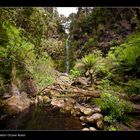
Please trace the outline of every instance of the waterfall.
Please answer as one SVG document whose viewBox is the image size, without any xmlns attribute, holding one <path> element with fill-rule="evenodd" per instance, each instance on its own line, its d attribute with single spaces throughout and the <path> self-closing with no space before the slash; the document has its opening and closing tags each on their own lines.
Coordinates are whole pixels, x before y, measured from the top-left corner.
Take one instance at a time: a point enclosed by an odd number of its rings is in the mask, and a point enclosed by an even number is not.
<svg viewBox="0 0 140 140">
<path fill-rule="evenodd" d="M 66 34 L 66 72 L 68 75 L 70 68 L 70 51 L 69 38 L 69 34 Z"/>
</svg>

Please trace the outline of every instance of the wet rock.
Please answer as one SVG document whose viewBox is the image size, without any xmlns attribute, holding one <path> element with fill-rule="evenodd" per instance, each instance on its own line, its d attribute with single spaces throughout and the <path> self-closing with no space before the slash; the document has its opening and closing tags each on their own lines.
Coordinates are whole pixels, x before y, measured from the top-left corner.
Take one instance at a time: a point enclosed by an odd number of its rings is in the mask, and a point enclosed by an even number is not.
<svg viewBox="0 0 140 140">
<path fill-rule="evenodd" d="M 74 112 L 72 111 L 76 102 L 73 98 L 66 98 L 65 101 L 64 105 L 61 110 L 62 112 L 66 112 L 69 113 L 67 112 L 71 113 L 71 110 L 73 114 Z M 77 112 L 75 112 L 75 113 L 76 113 Z"/>
<path fill-rule="evenodd" d="M 81 111 L 84 115 L 89 116 L 93 114 L 93 110 L 89 108 L 85 108 L 81 109 Z"/>
<path fill-rule="evenodd" d="M 89 116 L 93 114 L 93 110 L 89 108 L 87 108 L 83 111 L 84 115 L 85 115 Z"/>
<path fill-rule="evenodd" d="M 96 126 L 97 124 L 97 128 L 102 129 L 104 129 L 104 125 L 103 121 L 97 121 Z"/>
<path fill-rule="evenodd" d="M 96 113 L 91 116 L 86 118 L 88 122 L 92 123 L 96 123 L 98 121 L 102 121 L 103 119 L 103 115 L 98 113 Z"/>
<path fill-rule="evenodd" d="M 91 131 L 95 131 L 97 130 L 93 127 L 89 127 L 89 130 Z"/>
<path fill-rule="evenodd" d="M 89 131 L 89 128 L 83 128 L 82 131 Z"/>
<path fill-rule="evenodd" d="M 26 97 L 28 96 L 24 94 L 20 94 L 22 95 L 14 95 L 10 98 L 9 98 L 2 103 L 4 103 L 4 107 L 8 115 L 18 114 L 18 113 L 23 111 L 28 108 L 29 108 L 30 104 L 30 99 Z"/>
<path fill-rule="evenodd" d="M 52 98 L 51 105 L 60 107 L 60 108 L 64 107 L 64 103 L 65 103 L 64 99 L 54 98 Z"/>
</svg>

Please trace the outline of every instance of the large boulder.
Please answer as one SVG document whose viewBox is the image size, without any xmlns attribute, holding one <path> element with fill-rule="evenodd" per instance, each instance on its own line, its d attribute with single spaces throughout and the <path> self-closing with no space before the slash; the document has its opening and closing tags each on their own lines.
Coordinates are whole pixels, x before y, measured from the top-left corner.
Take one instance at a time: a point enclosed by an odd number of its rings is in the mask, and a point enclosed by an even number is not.
<svg viewBox="0 0 140 140">
<path fill-rule="evenodd" d="M 12 115 L 17 114 L 23 111 L 28 108 L 29 108 L 30 104 L 30 100 L 27 96 L 26 93 L 22 93 L 21 95 L 13 95 L 12 97 L 5 100 L 4 101 L 3 103 L 4 107 L 5 110 L 8 115 Z"/>
<path fill-rule="evenodd" d="M 103 115 L 99 113 L 96 113 L 91 116 L 86 118 L 88 122 L 92 123 L 96 123 L 98 121 L 103 121 Z"/>
</svg>

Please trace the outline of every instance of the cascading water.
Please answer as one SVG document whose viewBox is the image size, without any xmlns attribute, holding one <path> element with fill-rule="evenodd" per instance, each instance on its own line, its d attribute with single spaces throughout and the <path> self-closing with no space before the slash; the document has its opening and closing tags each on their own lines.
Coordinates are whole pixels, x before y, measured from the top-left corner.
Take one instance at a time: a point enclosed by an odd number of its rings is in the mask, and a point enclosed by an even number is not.
<svg viewBox="0 0 140 140">
<path fill-rule="evenodd" d="M 70 51 L 69 38 L 69 34 L 66 34 L 66 72 L 68 75 L 70 68 Z"/>
</svg>

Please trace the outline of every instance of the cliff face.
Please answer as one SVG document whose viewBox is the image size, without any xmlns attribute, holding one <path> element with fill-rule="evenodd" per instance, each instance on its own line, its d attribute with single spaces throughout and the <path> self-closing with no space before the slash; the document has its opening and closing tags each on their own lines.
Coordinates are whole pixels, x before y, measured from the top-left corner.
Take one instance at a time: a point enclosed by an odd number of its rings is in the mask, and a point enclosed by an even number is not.
<svg viewBox="0 0 140 140">
<path fill-rule="evenodd" d="M 133 33 L 136 28 L 138 25 L 138 16 L 137 16 L 139 12 L 138 8 L 93 8 L 88 14 L 86 17 L 82 12 L 75 16 L 76 18 L 77 19 L 72 21 L 71 30 L 71 39 L 72 45 L 74 49 L 74 59 L 76 59 L 80 58 L 86 54 L 90 53 L 96 49 L 100 49 L 103 53 L 104 55 L 107 53 L 111 46 L 115 46 L 121 44 L 129 34 Z"/>
</svg>

